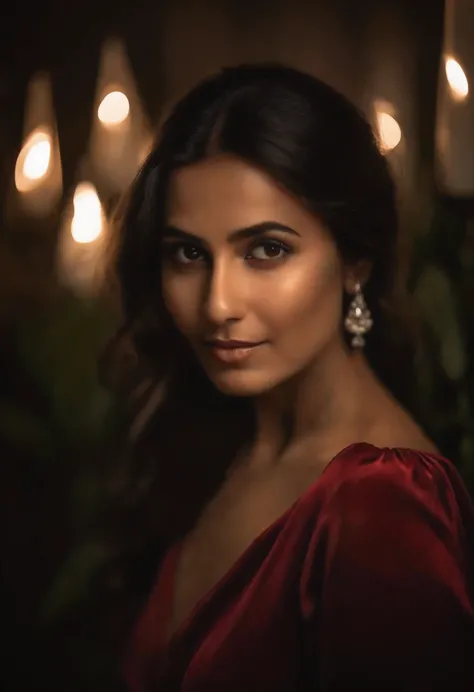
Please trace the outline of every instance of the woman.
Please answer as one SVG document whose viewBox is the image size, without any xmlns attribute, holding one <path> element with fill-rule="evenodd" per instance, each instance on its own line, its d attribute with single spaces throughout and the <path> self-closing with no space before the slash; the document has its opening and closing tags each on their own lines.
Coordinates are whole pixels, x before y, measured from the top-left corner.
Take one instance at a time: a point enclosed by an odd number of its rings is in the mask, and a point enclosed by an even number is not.
<svg viewBox="0 0 474 692">
<path fill-rule="evenodd" d="M 146 407 L 152 411 L 135 440 L 136 504 L 142 521 L 128 524 L 135 540 L 145 547 L 156 540 L 163 550 L 156 577 L 127 648 L 126 676 L 131 690 L 251 692 L 369 690 L 410 692 L 473 689 L 474 624 L 472 578 L 473 507 L 458 475 L 376 375 L 386 353 L 386 305 L 393 288 L 397 231 L 395 192 L 386 162 L 365 119 L 344 97 L 310 76 L 279 66 L 246 66 L 226 70 L 199 85 L 178 104 L 164 124 L 157 145 L 138 177 L 124 221 L 117 266 L 126 324 L 141 366 L 152 373 L 154 385 Z"/>
</svg>

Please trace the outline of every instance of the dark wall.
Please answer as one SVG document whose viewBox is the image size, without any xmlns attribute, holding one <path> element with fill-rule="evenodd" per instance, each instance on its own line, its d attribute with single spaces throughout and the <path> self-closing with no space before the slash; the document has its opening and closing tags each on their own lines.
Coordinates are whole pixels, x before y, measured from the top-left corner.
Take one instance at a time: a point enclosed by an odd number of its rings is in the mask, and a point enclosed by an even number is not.
<svg viewBox="0 0 474 692">
<path fill-rule="evenodd" d="M 409 1 L 341 0 L 272 0 L 239 1 L 235 0 L 175 0 L 171 2 L 142 1 L 137 3 L 86 0 L 78 4 L 50 0 L 27 10 L 12 3 L 5 18 L 0 18 L 0 146 L 3 150 L 0 180 L 0 198 L 5 188 L 21 139 L 24 89 L 28 78 L 36 69 L 45 68 L 52 72 L 66 188 L 87 145 L 101 42 L 108 35 L 117 33 L 125 39 L 140 92 L 152 121 L 156 121 L 164 104 L 177 96 L 204 75 L 226 64 L 254 60 L 279 60 L 312 72 L 335 85 L 364 108 L 378 95 L 395 102 L 401 113 L 405 133 L 409 139 L 410 169 L 421 154 L 428 157 L 432 143 L 432 118 L 443 6 L 442 0 L 436 0 L 424 9 Z"/>
</svg>

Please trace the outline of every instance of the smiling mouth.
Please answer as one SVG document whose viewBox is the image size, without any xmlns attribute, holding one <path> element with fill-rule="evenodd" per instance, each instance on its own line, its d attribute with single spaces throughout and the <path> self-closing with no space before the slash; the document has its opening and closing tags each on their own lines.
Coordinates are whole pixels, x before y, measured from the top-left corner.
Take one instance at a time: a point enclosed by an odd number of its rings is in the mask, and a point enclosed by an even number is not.
<svg viewBox="0 0 474 692">
<path fill-rule="evenodd" d="M 249 342 L 230 340 L 228 341 L 214 340 L 212 341 L 207 341 L 206 344 L 210 349 L 213 356 L 220 361 L 229 364 L 233 364 L 240 363 L 248 358 L 257 348 L 266 342 Z"/>
</svg>

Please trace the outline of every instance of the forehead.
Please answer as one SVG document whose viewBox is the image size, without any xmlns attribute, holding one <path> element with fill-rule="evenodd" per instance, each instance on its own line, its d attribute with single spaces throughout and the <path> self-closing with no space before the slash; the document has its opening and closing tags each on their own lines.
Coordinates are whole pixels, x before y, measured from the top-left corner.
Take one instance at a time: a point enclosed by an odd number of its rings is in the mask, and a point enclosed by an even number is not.
<svg viewBox="0 0 474 692">
<path fill-rule="evenodd" d="M 168 202 L 168 219 L 170 223 L 186 230 L 201 234 L 206 234 L 214 230 L 230 231 L 236 228 L 242 228 L 264 221 L 273 220 L 292 225 L 316 224 L 316 220 L 302 205 L 263 171 L 239 159 L 228 156 L 217 156 L 175 171 L 172 177 Z"/>
</svg>

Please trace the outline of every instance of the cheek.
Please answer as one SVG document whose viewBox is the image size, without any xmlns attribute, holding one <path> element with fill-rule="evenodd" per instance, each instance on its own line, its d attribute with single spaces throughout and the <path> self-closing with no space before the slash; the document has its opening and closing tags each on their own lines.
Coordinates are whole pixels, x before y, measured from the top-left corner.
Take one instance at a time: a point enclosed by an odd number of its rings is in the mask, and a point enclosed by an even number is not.
<svg viewBox="0 0 474 692">
<path fill-rule="evenodd" d="M 277 331 L 289 341 L 295 338 L 302 339 L 301 346 L 306 337 L 315 334 L 322 339 L 333 334 L 340 324 L 341 315 L 342 282 L 340 265 L 338 259 L 332 257 L 321 261 L 289 266 L 281 272 L 268 303 L 268 317 Z"/>
<path fill-rule="evenodd" d="M 164 271 L 162 279 L 162 295 L 164 304 L 167 311 L 179 331 L 185 335 L 193 331 L 199 310 L 199 298 L 200 292 L 195 280 L 190 276 L 187 277 Z"/>
</svg>

